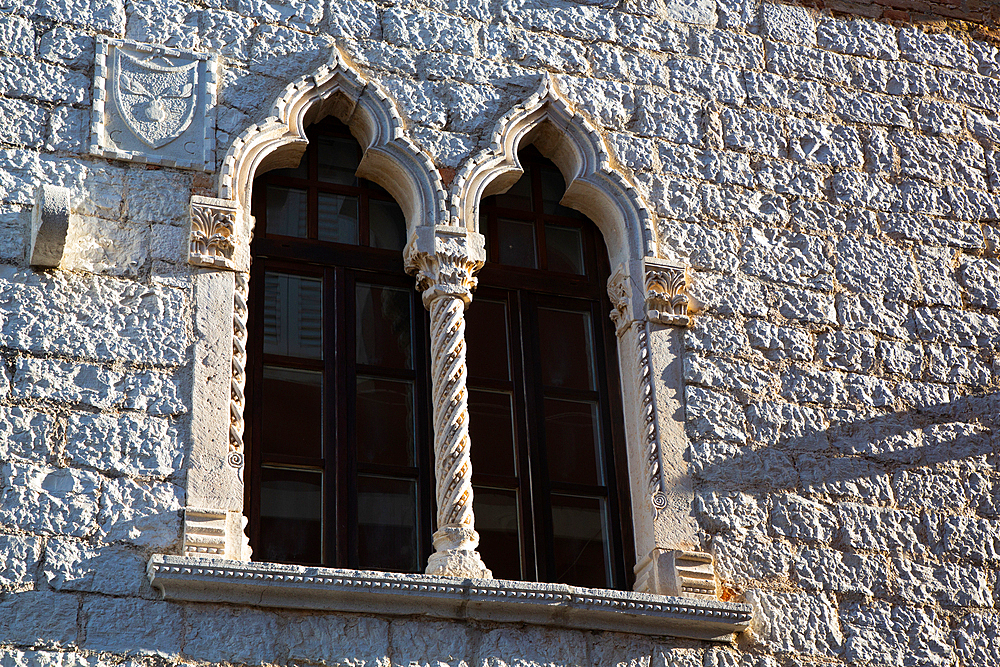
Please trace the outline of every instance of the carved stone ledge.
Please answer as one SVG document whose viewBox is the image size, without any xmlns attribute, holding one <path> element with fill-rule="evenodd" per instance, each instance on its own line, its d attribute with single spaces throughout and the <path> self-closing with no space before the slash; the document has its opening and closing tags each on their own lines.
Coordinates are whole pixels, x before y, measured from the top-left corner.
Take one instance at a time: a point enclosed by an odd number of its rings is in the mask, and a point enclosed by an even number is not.
<svg viewBox="0 0 1000 667">
<path fill-rule="evenodd" d="M 168 600 L 214 602 L 247 605 L 389 615 L 419 615 L 448 619 L 537 624 L 554 627 L 624 632 L 656 636 L 671 636 L 704 640 L 731 641 L 734 634 L 745 630 L 751 622 L 751 607 L 745 604 L 536 583 L 498 580 L 460 579 L 416 575 L 153 555 L 146 569 L 152 585 Z"/>
<path fill-rule="evenodd" d="M 636 590 L 652 593 L 689 598 L 713 600 L 717 599 L 717 591 L 712 554 L 680 550 L 655 549 L 634 567 L 636 577 Z"/>
<path fill-rule="evenodd" d="M 216 268 L 237 269 L 237 249 L 239 242 L 239 236 L 237 230 L 237 219 L 238 211 L 236 202 L 194 195 L 191 199 L 191 227 L 190 231 L 189 264 Z"/>
<path fill-rule="evenodd" d="M 32 215 L 31 242 L 29 253 L 29 265 L 37 267 L 53 268 L 58 266 L 63 257 L 70 221 L 70 190 L 64 187 L 45 184 L 36 189 L 35 202 Z"/>
</svg>

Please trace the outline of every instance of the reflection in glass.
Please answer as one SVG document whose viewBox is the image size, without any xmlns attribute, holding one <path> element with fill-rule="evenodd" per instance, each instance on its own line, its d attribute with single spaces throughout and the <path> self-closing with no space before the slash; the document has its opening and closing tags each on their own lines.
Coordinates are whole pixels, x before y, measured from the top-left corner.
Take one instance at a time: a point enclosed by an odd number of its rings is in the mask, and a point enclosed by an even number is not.
<svg viewBox="0 0 1000 667">
<path fill-rule="evenodd" d="M 359 475 L 357 480 L 358 492 L 358 566 L 364 569 L 417 572 L 421 570 L 418 563 L 417 519 L 416 506 L 416 485 L 413 481 L 365 475 Z"/>
<path fill-rule="evenodd" d="M 533 223 L 502 218 L 498 218 L 499 263 L 508 265 L 530 268 L 537 268 L 537 254 L 535 240 L 535 229 Z"/>
<path fill-rule="evenodd" d="M 264 275 L 263 334 L 265 353 L 286 356 L 320 359 L 323 353 L 322 308 L 322 280 L 267 271 Z"/>
<path fill-rule="evenodd" d="M 609 579 L 610 566 L 608 562 L 607 541 L 606 505 L 604 499 L 561 495 L 553 493 L 551 497 L 553 532 L 553 547 L 555 563 L 555 582 L 587 587 L 608 587 L 612 584 Z"/>
<path fill-rule="evenodd" d="M 496 206 L 503 208 L 507 208 L 526 211 L 532 211 L 532 202 L 531 181 L 530 176 L 526 173 L 505 193 L 496 196 Z"/>
<path fill-rule="evenodd" d="M 341 185 L 353 186 L 358 183 L 355 175 L 359 162 L 359 145 L 352 139 L 325 135 L 318 137 L 318 180 Z"/>
<path fill-rule="evenodd" d="M 356 287 L 356 363 L 391 368 L 412 369 L 411 350 L 411 290 L 359 283 Z"/>
<path fill-rule="evenodd" d="M 552 225 L 545 225 L 545 237 L 547 264 L 548 270 L 579 275 L 585 275 L 582 235 L 580 228 Z"/>
<path fill-rule="evenodd" d="M 413 382 L 358 376 L 356 400 L 357 458 L 360 463 L 372 463 L 405 466 L 414 466 Z"/>
<path fill-rule="evenodd" d="M 512 477 L 516 476 L 512 403 L 510 394 L 505 393 L 470 390 L 468 401 L 470 415 L 469 420 L 471 445 L 472 471 Z"/>
<path fill-rule="evenodd" d="M 504 380 L 510 379 L 507 309 L 506 303 L 481 299 L 474 299 L 466 314 L 466 330 L 468 369 L 471 377 L 477 377 Z"/>
<path fill-rule="evenodd" d="M 550 479 L 557 481 L 596 485 L 604 484 L 600 462 L 602 458 L 597 404 L 593 402 L 571 401 L 559 399 L 546 398 L 544 402 L 545 418 L 545 439 Z"/>
<path fill-rule="evenodd" d="M 316 458 L 322 458 L 322 373 L 318 372 L 264 365 L 263 370 L 262 395 L 262 448 L 265 453 Z"/>
<path fill-rule="evenodd" d="M 373 199 L 369 199 L 369 243 L 371 247 L 402 251 L 406 241 L 406 228 L 404 214 L 398 205 L 393 201 L 385 201 Z"/>
<path fill-rule="evenodd" d="M 326 193 L 319 193 L 318 198 L 318 240 L 349 244 L 358 244 L 358 197 L 345 196 Z"/>
<path fill-rule="evenodd" d="M 272 170 L 267 173 L 268 177 L 274 176 L 307 179 L 308 177 L 308 160 L 303 157 L 295 168 L 284 168 Z"/>
<path fill-rule="evenodd" d="M 595 389 L 594 350 L 590 312 L 584 311 L 571 311 L 546 308 L 538 308 L 539 341 L 542 383 L 547 386 L 580 389 Z"/>
<path fill-rule="evenodd" d="M 260 543 L 256 548 L 254 555 L 258 560 L 316 565 L 322 563 L 322 472 L 263 466 L 261 470 L 260 495 Z"/>
<path fill-rule="evenodd" d="M 308 233 L 307 194 L 305 190 L 269 185 L 266 191 L 266 232 L 270 235 L 279 235 L 306 238 Z"/>
<path fill-rule="evenodd" d="M 476 529 L 480 537 L 479 552 L 488 558 L 489 566 L 495 578 L 500 579 L 521 580 L 523 576 L 521 568 L 521 545 L 518 516 L 517 491 L 494 489 L 476 486 L 474 490 L 474 497 Z"/>
<path fill-rule="evenodd" d="M 566 188 L 564 179 L 558 169 L 543 169 L 540 172 L 543 208 L 544 213 L 554 215 L 577 218 L 584 217 L 579 212 L 559 204 L 565 193 Z"/>
</svg>

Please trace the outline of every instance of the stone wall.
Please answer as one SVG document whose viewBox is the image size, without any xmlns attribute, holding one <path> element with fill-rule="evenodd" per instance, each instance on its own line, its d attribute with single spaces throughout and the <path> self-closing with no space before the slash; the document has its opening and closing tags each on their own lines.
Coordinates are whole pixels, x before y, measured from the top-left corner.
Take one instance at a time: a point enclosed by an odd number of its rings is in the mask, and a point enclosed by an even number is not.
<svg viewBox="0 0 1000 667">
<path fill-rule="evenodd" d="M 0 465 L 0 665 L 342 664 L 783 666 L 832 664 L 985 665 L 1000 660 L 1000 482 L 997 439 L 1000 326 L 1000 51 L 961 33 L 830 16 L 800 7 L 743 0 L 596 1 L 528 0 L 160 1 L 32 0 L 0 3 Z M 554 72 L 567 97 L 594 120 L 659 220 L 662 255 L 691 265 L 696 312 L 685 337 L 686 428 L 702 548 L 713 551 L 725 598 L 754 604 L 754 626 L 732 646 L 573 630 L 164 602 L 146 581 L 145 564 L 153 553 L 179 553 L 197 334 L 193 320 L 194 268 L 186 264 L 189 195 L 213 193 L 214 179 L 204 174 L 89 156 L 92 68 L 99 34 L 221 54 L 216 162 L 238 133 L 270 114 L 270 105 L 287 83 L 327 62 L 334 41 L 396 100 L 408 122 L 407 133 L 447 175 L 487 142 L 497 118 L 532 94 L 543 72 Z M 72 214 L 64 259 L 57 270 L 29 270 L 25 261 L 34 191 L 42 183 L 70 188 Z"/>
</svg>

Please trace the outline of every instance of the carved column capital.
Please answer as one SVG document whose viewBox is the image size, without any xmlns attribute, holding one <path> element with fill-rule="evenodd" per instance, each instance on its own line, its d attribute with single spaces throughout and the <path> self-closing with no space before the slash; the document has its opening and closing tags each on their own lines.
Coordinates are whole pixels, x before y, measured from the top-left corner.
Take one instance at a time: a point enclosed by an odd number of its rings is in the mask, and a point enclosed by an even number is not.
<svg viewBox="0 0 1000 667">
<path fill-rule="evenodd" d="M 216 268 L 236 269 L 238 236 L 237 227 L 237 202 L 194 195 L 191 199 L 191 226 L 190 230 L 189 263 L 194 265 Z"/>
<path fill-rule="evenodd" d="M 444 296 L 451 296 L 462 300 L 467 308 L 478 282 L 475 274 L 485 263 L 485 240 L 481 234 L 459 227 L 438 225 L 434 227 L 422 227 L 416 229 L 404 251 L 406 271 L 416 279 L 417 289 L 422 292 L 424 305 L 429 309 L 435 300 Z"/>
<path fill-rule="evenodd" d="M 640 262 L 633 262 L 628 266 L 620 265 L 608 281 L 607 289 L 613 308 L 610 315 L 616 327 L 616 333 L 620 338 L 633 323 L 647 321 L 657 324 L 683 326 L 689 325 L 686 266 L 652 258 L 645 258 Z"/>
</svg>

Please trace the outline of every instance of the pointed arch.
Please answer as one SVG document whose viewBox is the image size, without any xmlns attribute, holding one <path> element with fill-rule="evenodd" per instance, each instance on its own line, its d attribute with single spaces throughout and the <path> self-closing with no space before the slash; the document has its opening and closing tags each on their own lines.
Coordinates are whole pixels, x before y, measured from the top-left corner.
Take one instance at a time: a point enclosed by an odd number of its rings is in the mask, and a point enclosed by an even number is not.
<svg viewBox="0 0 1000 667">
<path fill-rule="evenodd" d="M 524 174 L 518 158 L 518 149 L 532 143 L 560 169 L 568 187 L 561 204 L 580 211 L 596 222 L 604 236 L 612 265 L 628 265 L 644 258 L 657 256 L 655 224 L 647 206 L 635 188 L 618 168 L 605 141 L 595 126 L 566 99 L 553 75 L 545 74 L 537 90 L 529 99 L 506 114 L 496 123 L 490 146 L 469 159 L 456 175 L 450 190 L 450 206 L 451 224 L 477 230 L 480 200 L 487 196 L 504 193 Z"/>
<path fill-rule="evenodd" d="M 339 48 L 335 48 L 330 64 L 288 85 L 274 103 L 271 114 L 265 121 L 247 129 L 235 140 L 223 160 L 219 182 L 219 198 L 234 202 L 239 209 L 248 210 L 253 179 L 257 175 L 272 169 L 297 166 L 308 144 L 305 132 L 309 125 L 331 114 L 348 126 L 365 153 L 356 174 L 377 183 L 391 193 L 404 212 L 409 234 L 417 227 L 434 224 L 446 216 L 446 195 L 440 175 L 429 156 L 404 135 L 404 122 L 395 103 L 378 83 L 368 79 L 353 65 Z"/>
</svg>

